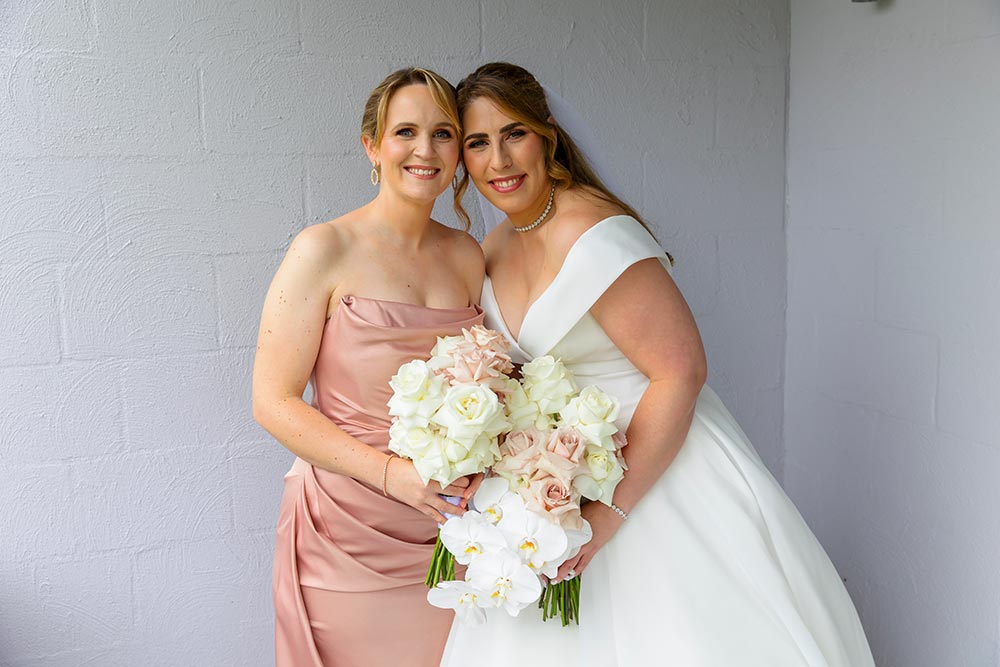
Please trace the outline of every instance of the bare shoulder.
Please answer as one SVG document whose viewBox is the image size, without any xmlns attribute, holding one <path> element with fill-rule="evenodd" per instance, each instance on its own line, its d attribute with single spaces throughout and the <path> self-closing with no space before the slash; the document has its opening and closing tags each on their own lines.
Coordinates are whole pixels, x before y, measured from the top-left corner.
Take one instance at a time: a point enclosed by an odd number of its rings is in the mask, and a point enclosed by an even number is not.
<svg viewBox="0 0 1000 667">
<path fill-rule="evenodd" d="M 605 201 L 593 193 L 583 188 L 574 188 L 563 193 L 559 205 L 557 224 L 553 225 L 546 240 L 553 254 L 565 255 L 583 234 L 607 218 L 626 213 L 620 207 Z"/>
<path fill-rule="evenodd" d="M 495 246 L 500 243 L 504 232 L 503 226 L 497 226 L 488 232 L 484 238 L 481 245 L 485 250 Z"/>
<path fill-rule="evenodd" d="M 492 258 L 497 257 L 509 240 L 510 235 L 514 233 L 511 229 L 509 225 L 504 224 L 496 227 L 487 234 L 482 243 L 482 249 L 486 258 Z"/>
<path fill-rule="evenodd" d="M 309 226 L 297 234 L 290 245 L 282 264 L 283 268 L 304 279 L 310 277 L 319 285 L 332 290 L 342 277 L 340 274 L 349 262 L 352 250 L 357 244 L 359 226 L 363 221 L 358 219 L 356 211 L 333 220 Z"/>
<path fill-rule="evenodd" d="M 323 265 L 329 265 L 334 262 L 345 253 L 350 244 L 351 231 L 348 225 L 343 224 L 340 219 L 312 225 L 299 232 L 293 240 L 286 256 L 286 260 L 291 260 L 299 263 Z"/>
<path fill-rule="evenodd" d="M 469 251 L 474 250 L 478 252 L 480 247 L 478 241 L 468 232 L 464 230 L 446 226 L 438 223 L 443 230 L 446 236 L 454 247 L 463 251 Z"/>
<path fill-rule="evenodd" d="M 482 281 L 485 270 L 485 260 L 483 250 L 475 238 L 466 231 L 440 225 L 440 231 L 446 253 L 449 259 L 464 277 L 469 285 L 477 290 Z"/>
</svg>

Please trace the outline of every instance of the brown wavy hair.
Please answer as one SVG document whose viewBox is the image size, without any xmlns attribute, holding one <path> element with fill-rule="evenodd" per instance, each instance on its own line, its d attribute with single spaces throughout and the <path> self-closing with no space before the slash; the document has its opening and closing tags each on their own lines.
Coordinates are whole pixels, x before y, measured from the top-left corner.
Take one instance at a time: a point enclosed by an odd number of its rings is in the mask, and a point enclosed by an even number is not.
<svg viewBox="0 0 1000 667">
<path fill-rule="evenodd" d="M 472 101 L 479 98 L 487 98 L 510 117 L 521 123 L 541 137 L 545 150 L 546 172 L 556 185 L 565 188 L 582 186 L 602 200 L 619 208 L 638 221 L 649 231 L 649 227 L 634 209 L 610 191 L 593 170 L 580 150 L 562 127 L 552 121 L 544 90 L 534 76 L 522 67 L 504 62 L 495 62 L 480 66 L 457 85 L 458 112 L 463 113 Z M 468 172 L 464 170 L 455 192 L 456 201 L 462 198 L 468 186 Z"/>
<path fill-rule="evenodd" d="M 416 67 L 399 69 L 387 76 L 369 95 L 364 108 L 361 125 L 361 136 L 369 138 L 375 147 L 379 147 L 385 132 L 385 122 L 390 100 L 397 91 L 409 85 L 426 85 L 435 103 L 454 125 L 458 135 L 457 140 L 461 143 L 462 131 L 461 116 L 458 110 L 456 88 L 440 75 L 428 69 Z M 457 172 L 452 184 L 456 194 L 453 205 L 456 213 L 468 232 L 471 225 L 470 218 L 462 206 L 458 190 L 461 185 Z"/>
</svg>

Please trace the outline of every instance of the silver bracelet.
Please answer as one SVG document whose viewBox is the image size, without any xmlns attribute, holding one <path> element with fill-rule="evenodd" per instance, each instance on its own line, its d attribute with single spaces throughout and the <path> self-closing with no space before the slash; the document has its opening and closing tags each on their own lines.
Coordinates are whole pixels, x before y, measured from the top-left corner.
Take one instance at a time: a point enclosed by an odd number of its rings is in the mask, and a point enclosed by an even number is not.
<svg viewBox="0 0 1000 667">
<path fill-rule="evenodd" d="M 623 521 L 627 521 L 629 519 L 629 515 L 624 511 L 613 503 L 611 503 L 610 506 L 611 509 L 618 514 Z"/>
</svg>

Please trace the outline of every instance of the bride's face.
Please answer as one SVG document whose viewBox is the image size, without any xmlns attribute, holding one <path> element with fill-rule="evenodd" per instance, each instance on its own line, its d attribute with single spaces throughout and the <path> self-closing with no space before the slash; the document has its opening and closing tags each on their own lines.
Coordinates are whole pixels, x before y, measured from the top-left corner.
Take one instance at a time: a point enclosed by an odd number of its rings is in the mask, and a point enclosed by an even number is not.
<svg viewBox="0 0 1000 667">
<path fill-rule="evenodd" d="M 545 205 L 551 188 L 551 181 L 546 170 L 543 139 L 525 125 L 507 115 L 488 98 L 475 98 L 466 108 L 463 117 L 464 132 L 463 155 L 467 172 L 477 189 L 495 206 L 509 216 L 525 212 L 530 213 Z"/>
<path fill-rule="evenodd" d="M 457 129 L 445 113 L 435 102 L 427 85 L 412 84 L 395 91 L 389 102 L 385 119 L 385 128 L 380 145 L 376 148 L 365 142 L 369 158 L 379 164 L 382 187 L 390 189 L 404 198 L 419 201 L 433 200 L 445 190 L 454 177 L 459 158 L 460 144 Z"/>
</svg>

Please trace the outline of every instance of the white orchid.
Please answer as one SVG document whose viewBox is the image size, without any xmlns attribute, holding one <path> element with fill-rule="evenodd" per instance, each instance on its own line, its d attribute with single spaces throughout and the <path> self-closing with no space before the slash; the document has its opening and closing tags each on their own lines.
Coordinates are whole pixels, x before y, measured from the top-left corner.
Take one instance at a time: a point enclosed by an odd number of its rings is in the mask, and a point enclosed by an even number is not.
<svg viewBox="0 0 1000 667">
<path fill-rule="evenodd" d="M 537 601 L 541 594 L 542 588 L 538 576 L 513 553 L 505 550 L 497 553 L 487 554 L 475 559 L 469 566 L 465 580 L 475 589 L 478 589 L 488 594 L 490 606 L 504 609 L 510 616 L 517 616 L 522 609 Z"/>
<path fill-rule="evenodd" d="M 470 510 L 463 515 L 449 518 L 441 528 L 440 535 L 442 543 L 455 557 L 456 562 L 463 564 L 469 564 L 476 558 L 484 554 L 497 552 L 506 548 L 507 544 L 504 536 L 499 529 L 479 512 Z"/>
<path fill-rule="evenodd" d="M 553 577 L 562 561 L 557 560 L 567 551 L 569 543 L 566 532 L 561 526 L 534 512 L 528 511 L 522 499 L 518 496 L 519 507 L 507 510 L 497 526 L 503 534 L 510 549 L 535 573 Z"/>
<path fill-rule="evenodd" d="M 524 506 L 523 500 L 515 493 L 510 490 L 510 486 L 507 480 L 501 477 L 491 477 L 483 481 L 473 498 L 473 505 L 483 516 L 489 522 L 496 526 L 504 516 L 521 510 Z"/>
<path fill-rule="evenodd" d="M 593 535 L 592 528 L 588 521 L 582 518 L 582 527 L 579 529 L 565 529 L 568 541 L 568 545 L 566 551 L 559 557 L 554 560 L 557 569 L 567 560 L 576 556 L 582 547 L 592 539 Z"/>
<path fill-rule="evenodd" d="M 453 609 L 459 622 L 471 625 L 478 625 L 486 622 L 485 607 L 492 606 L 488 594 L 475 588 L 465 581 L 442 581 L 436 587 L 428 591 L 427 600 L 433 606 L 444 609 Z"/>
</svg>

